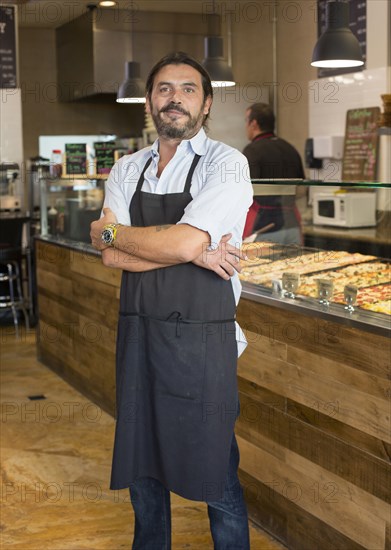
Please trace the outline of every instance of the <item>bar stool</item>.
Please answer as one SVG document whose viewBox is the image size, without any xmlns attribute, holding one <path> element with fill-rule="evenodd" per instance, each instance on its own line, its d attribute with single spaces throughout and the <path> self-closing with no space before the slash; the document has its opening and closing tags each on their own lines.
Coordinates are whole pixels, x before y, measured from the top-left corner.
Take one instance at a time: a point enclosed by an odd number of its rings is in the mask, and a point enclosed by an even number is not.
<svg viewBox="0 0 391 550">
<path fill-rule="evenodd" d="M 25 320 L 25 324 L 27 331 L 29 328 L 29 318 L 26 307 L 26 301 L 23 291 L 22 265 L 23 255 L 22 237 L 24 224 L 30 219 L 25 216 L 12 215 L 8 216 L 2 214 L 0 217 L 0 311 L 11 310 L 12 313 L 16 336 L 19 337 L 19 329 L 18 310 L 22 311 Z"/>
</svg>

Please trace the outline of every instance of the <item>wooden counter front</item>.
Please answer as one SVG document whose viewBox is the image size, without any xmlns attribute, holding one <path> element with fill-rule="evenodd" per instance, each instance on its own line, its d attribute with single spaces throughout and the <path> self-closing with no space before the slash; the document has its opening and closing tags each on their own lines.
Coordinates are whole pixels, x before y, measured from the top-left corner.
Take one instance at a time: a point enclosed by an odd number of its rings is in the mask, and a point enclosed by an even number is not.
<svg viewBox="0 0 391 550">
<path fill-rule="evenodd" d="M 390 347 L 388 338 L 358 329 L 242 298 L 238 310 L 238 319 L 250 343 L 238 363 L 241 412 L 236 431 L 241 452 L 240 473 L 251 518 L 292 549 L 303 550 L 388 550 L 391 544 L 390 471 L 391 444 L 390 429 Z M 116 328 L 119 300 L 120 271 L 103 267 L 98 256 L 41 240 L 36 242 L 39 318 L 39 358 L 107 411 L 114 413 Z"/>
<path fill-rule="evenodd" d="M 36 243 L 36 255 L 39 323 L 38 354 L 40 360 L 47 365 L 109 413 L 114 415 L 115 407 L 115 353 L 121 271 L 104 267 L 101 261 L 100 255 L 95 255 L 38 239 Z"/>
<path fill-rule="evenodd" d="M 383 550 L 390 547 L 390 470 L 391 444 L 390 421 L 390 343 L 389 338 L 241 298 L 238 310 L 238 319 L 250 343 L 238 363 L 241 414 L 236 428 L 241 454 L 241 476 L 251 517 L 293 549 L 302 550 L 360 549 Z"/>
</svg>

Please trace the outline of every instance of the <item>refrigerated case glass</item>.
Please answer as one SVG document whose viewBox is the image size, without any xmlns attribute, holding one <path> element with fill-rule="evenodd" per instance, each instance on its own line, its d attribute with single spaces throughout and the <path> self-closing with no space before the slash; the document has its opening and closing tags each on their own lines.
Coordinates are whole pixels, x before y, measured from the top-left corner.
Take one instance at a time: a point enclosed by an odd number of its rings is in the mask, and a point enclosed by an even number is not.
<svg viewBox="0 0 391 550">
<path fill-rule="evenodd" d="M 40 179 L 41 199 L 41 235 L 67 239 L 78 242 L 90 243 L 90 223 L 100 217 L 104 194 L 104 184 L 106 177 L 91 179 L 85 178 L 81 179 L 65 178 L 54 179 L 50 178 L 44 178 Z"/>
</svg>

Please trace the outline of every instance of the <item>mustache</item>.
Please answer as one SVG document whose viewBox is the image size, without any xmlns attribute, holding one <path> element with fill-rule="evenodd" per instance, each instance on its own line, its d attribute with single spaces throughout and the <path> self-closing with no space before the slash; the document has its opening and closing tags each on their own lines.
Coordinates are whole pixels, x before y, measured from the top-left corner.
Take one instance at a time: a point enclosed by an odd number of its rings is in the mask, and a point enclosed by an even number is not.
<svg viewBox="0 0 391 550">
<path fill-rule="evenodd" d="M 160 112 L 165 112 L 171 110 L 175 110 L 184 114 L 190 116 L 190 113 L 178 105 L 172 102 L 170 102 L 170 103 L 161 109 Z"/>
</svg>

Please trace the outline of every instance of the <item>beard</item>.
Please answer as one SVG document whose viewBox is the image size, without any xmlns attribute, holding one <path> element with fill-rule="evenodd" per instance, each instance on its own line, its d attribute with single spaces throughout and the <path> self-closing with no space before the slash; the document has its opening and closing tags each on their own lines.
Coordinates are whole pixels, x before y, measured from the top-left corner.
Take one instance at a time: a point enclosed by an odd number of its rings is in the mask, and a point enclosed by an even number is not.
<svg viewBox="0 0 391 550">
<path fill-rule="evenodd" d="M 171 102 L 159 111 L 158 112 L 154 111 L 152 103 L 151 104 L 151 115 L 159 137 L 162 137 L 170 139 L 189 139 L 195 135 L 201 127 L 205 116 L 203 112 L 204 104 L 202 105 L 200 110 L 197 115 L 193 116 L 187 111 L 180 106 Z M 171 108 L 184 114 L 188 118 L 184 123 L 179 120 L 171 120 L 167 121 L 162 118 L 162 113 L 171 110 Z"/>
</svg>

